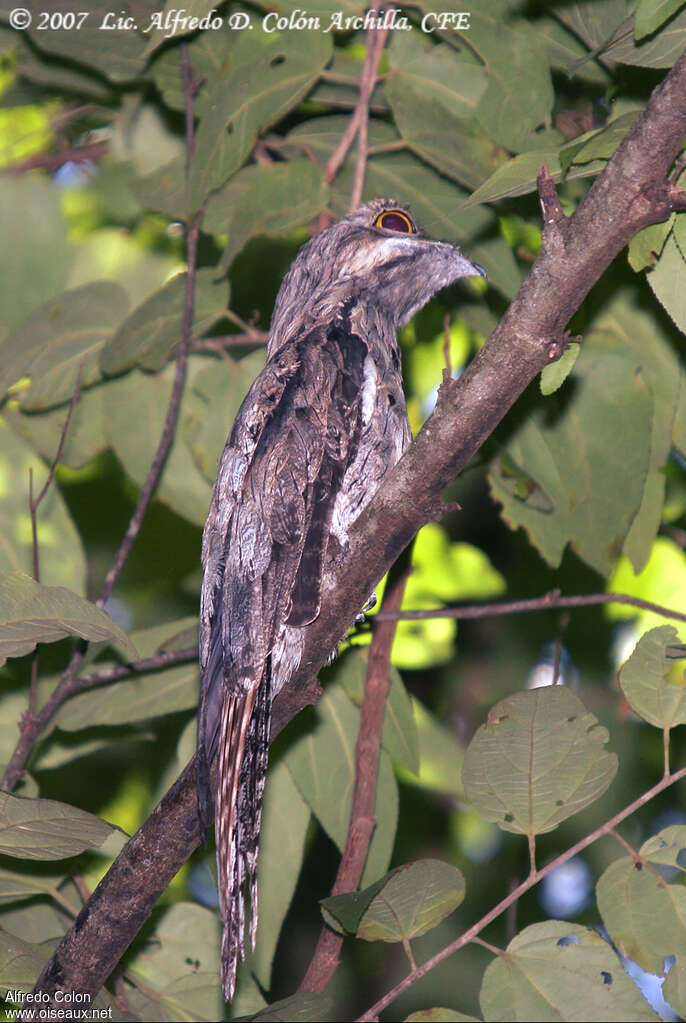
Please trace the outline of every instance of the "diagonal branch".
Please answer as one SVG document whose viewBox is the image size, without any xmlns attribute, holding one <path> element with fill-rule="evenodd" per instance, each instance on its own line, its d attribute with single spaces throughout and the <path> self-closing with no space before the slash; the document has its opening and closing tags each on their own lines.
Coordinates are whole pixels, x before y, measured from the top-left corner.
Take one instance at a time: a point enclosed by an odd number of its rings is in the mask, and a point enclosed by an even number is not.
<svg viewBox="0 0 686 1023">
<path fill-rule="evenodd" d="M 443 491 L 468 462 L 531 381 L 550 360 L 550 345 L 559 347 L 567 322 L 612 260 L 642 227 L 665 220 L 684 198 L 666 179 L 686 137 L 686 54 L 668 74 L 571 219 L 545 227 L 542 245 L 531 271 L 494 334 L 460 378 L 441 387 L 435 412 L 349 532 L 350 547 L 343 563 L 329 566 L 319 617 L 308 629 L 300 668 L 275 701 L 273 735 L 319 694 L 315 675 L 375 585 L 419 529 L 434 516 Z M 46 995 L 63 988 L 95 993 L 117 963 L 156 900 L 200 841 L 195 790 L 195 766 L 193 760 L 160 804 L 123 851 L 58 949 L 37 984 Z"/>
</svg>

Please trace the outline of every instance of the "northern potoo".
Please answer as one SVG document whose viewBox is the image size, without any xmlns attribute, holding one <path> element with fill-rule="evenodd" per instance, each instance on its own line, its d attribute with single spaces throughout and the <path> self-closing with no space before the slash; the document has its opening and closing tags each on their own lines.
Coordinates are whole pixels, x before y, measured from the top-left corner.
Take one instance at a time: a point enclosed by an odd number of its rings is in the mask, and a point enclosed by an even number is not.
<svg viewBox="0 0 686 1023">
<path fill-rule="evenodd" d="M 396 331 L 438 291 L 463 276 L 484 274 L 451 244 L 430 240 L 418 231 L 408 211 L 391 201 L 377 199 L 322 231 L 302 248 L 283 281 L 275 305 L 268 344 L 268 360 L 242 404 L 221 459 L 203 539 L 200 652 L 202 680 L 198 736 L 199 804 L 205 826 L 211 814 L 210 765 L 216 753 L 219 758 L 214 804 L 220 906 L 223 923 L 222 976 L 225 997 L 233 997 L 238 956 L 244 956 L 245 911 L 243 889 L 247 878 L 250 888 L 250 939 L 254 948 L 257 919 L 257 863 L 262 802 L 268 752 L 271 701 L 298 668 L 307 627 L 318 616 L 322 575 L 331 536 L 345 552 L 348 531 L 410 441 Z"/>
</svg>

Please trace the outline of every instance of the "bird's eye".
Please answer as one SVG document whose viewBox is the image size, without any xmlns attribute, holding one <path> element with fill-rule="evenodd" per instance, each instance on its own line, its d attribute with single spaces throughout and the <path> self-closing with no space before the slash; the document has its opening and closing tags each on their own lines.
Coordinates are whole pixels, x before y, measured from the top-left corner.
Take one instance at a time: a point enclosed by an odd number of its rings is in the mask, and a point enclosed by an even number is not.
<svg viewBox="0 0 686 1023">
<path fill-rule="evenodd" d="M 374 223 L 374 226 L 401 233 L 417 233 L 413 223 L 409 217 L 404 211 L 397 209 L 383 211 L 378 215 Z"/>
</svg>

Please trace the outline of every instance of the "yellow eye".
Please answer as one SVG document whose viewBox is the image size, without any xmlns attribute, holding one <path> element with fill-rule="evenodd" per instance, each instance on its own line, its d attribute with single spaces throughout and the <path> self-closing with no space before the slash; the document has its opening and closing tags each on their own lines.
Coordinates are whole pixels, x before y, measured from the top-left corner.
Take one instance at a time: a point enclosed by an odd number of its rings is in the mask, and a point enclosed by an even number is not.
<svg viewBox="0 0 686 1023">
<path fill-rule="evenodd" d="M 416 233 L 415 226 L 409 217 L 403 210 L 397 209 L 393 209 L 384 211 L 378 215 L 374 222 L 374 226 L 400 233 Z"/>
</svg>

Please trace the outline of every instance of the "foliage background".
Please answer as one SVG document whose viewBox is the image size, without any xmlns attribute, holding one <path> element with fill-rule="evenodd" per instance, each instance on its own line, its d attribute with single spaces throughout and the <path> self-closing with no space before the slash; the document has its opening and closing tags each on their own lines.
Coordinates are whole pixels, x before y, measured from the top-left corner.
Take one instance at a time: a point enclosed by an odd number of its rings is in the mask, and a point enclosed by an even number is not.
<svg viewBox="0 0 686 1023">
<path fill-rule="evenodd" d="M 85 670 L 193 645 L 199 585 L 199 542 L 219 455 L 241 398 L 263 362 L 264 334 L 281 277 L 309 232 L 348 209 L 357 160 L 354 146 L 330 182 L 325 169 L 358 102 L 369 32 L 323 32 L 332 13 L 357 14 L 362 4 L 317 2 L 307 12 L 322 19 L 320 30 L 264 32 L 264 12 L 294 10 L 286 0 L 271 7 L 222 4 L 214 9 L 222 19 L 246 10 L 253 31 L 208 30 L 164 38 L 164 32 L 97 31 L 108 4 L 95 3 L 80 30 L 37 25 L 59 5 L 29 5 L 34 28 L 20 34 L 9 27 L 10 7 L 0 4 L 0 224 L 0 393 L 0 570 L 34 575 L 28 469 L 38 491 L 52 461 L 79 371 L 80 392 L 54 483 L 37 512 L 41 583 L 96 600 L 149 469 L 171 393 L 183 304 L 184 222 L 203 209 L 192 347 L 186 388 L 170 453 L 150 508 L 107 610 L 123 632 L 79 609 L 70 630 L 64 606 L 17 615 L 15 602 L 36 592 L 16 576 L 3 577 L 0 638 L 10 658 L 2 672 L 0 761 L 9 761 L 26 703 L 34 643 L 39 646 L 39 705 L 53 689 L 79 634 L 91 639 Z M 534 178 L 543 162 L 559 180 L 563 208 L 572 211 L 686 43 L 683 5 L 611 0 L 543 6 L 490 0 L 471 12 L 470 31 L 421 32 L 422 5 L 401 9 L 412 30 L 391 30 L 370 101 L 364 197 L 384 195 L 408 204 L 426 234 L 458 243 L 489 272 L 489 285 L 462 284 L 443 293 L 401 333 L 408 405 L 415 432 L 430 413 L 447 356 L 456 374 L 483 343 L 527 273 L 541 238 Z M 595 287 L 571 326 L 585 340 L 529 389 L 447 496 L 463 507 L 417 537 L 404 607 L 428 609 L 489 600 L 620 591 L 682 611 L 686 604 L 686 400 L 683 379 L 683 214 L 640 234 Z M 467 901 L 412 944 L 417 962 L 445 946 L 528 874 L 524 839 L 484 819 L 465 796 L 461 768 L 466 746 L 495 703 L 557 672 L 609 732 L 620 771 L 601 799 L 537 840 L 539 867 L 606 820 L 660 777 L 663 734 L 636 717 L 617 685 L 617 670 L 642 634 L 665 619 L 617 604 L 461 621 L 438 619 L 400 623 L 393 649 L 396 732 L 384 738 L 375 833 L 363 885 L 392 867 L 425 857 L 455 864 L 466 879 Z M 343 842 L 368 632 L 362 629 L 323 677 L 326 696 L 279 737 L 272 754 L 261 871 L 263 906 L 258 950 L 242 973 L 237 1003 L 224 1011 L 217 982 L 217 919 L 198 904 L 212 904 L 213 853 L 201 850 L 180 874 L 129 953 L 115 982 L 115 1011 L 149 1019 L 213 1018 L 250 1012 L 294 992 L 311 956 Z M 64 703 L 36 747 L 15 796 L 60 800 L 132 833 L 192 754 L 198 677 L 190 662 L 81 693 Z M 66 858 L 53 826 L 18 848 L 14 805 L 5 804 L 0 889 L 0 985 L 28 988 L 122 840 L 114 831 L 99 852 Z M 528 1018 L 515 990 L 505 1008 L 488 1001 L 481 977 L 494 952 L 472 942 L 395 1002 L 392 1019 L 437 1004 L 492 1019 Z M 609 925 L 591 886 L 623 852 L 616 840 L 605 837 L 583 853 L 569 914 L 554 904 L 555 885 L 538 886 L 484 932 L 489 944 L 502 948 L 528 925 L 569 915 L 575 924 Z M 402 944 L 350 940 L 330 990 L 336 1019 L 360 1013 L 407 971 Z M 634 850 L 659 829 L 684 822 L 682 786 L 668 789 L 628 820 L 621 833 Z M 197 83 L 195 152 L 186 185 L 180 43 L 184 37 Z M 79 817 L 60 825 L 82 849 L 102 842 Z M 634 947 L 635 958 L 658 974 L 679 937 L 663 953 Z M 629 1001 L 602 1018 L 654 1018 L 646 1003 Z M 144 27 L 157 4 L 132 0 L 124 8 Z M 672 737 L 672 765 L 683 764 L 683 738 Z M 12 647 L 17 617 L 25 624 L 24 646 Z M 678 641 L 661 632 L 655 657 Z M 187 12 L 204 16 L 210 4 L 196 1 Z M 670 666 L 648 672 L 654 687 Z"/>
</svg>

